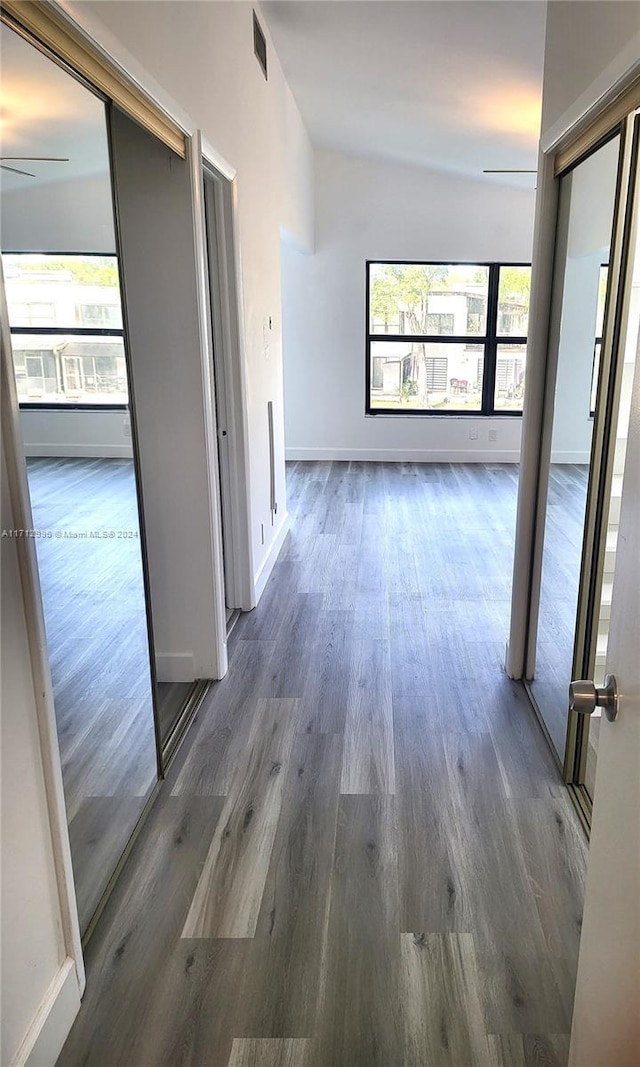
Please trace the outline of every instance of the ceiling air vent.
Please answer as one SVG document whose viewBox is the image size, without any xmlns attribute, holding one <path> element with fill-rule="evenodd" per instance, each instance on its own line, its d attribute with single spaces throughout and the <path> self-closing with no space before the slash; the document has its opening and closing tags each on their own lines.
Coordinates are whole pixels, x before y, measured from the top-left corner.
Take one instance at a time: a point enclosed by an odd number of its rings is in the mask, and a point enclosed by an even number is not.
<svg viewBox="0 0 640 1067">
<path fill-rule="evenodd" d="M 253 15 L 253 25 L 254 51 L 266 80 L 268 76 L 267 69 L 267 47 L 265 35 L 261 27 L 254 10 Z"/>
</svg>

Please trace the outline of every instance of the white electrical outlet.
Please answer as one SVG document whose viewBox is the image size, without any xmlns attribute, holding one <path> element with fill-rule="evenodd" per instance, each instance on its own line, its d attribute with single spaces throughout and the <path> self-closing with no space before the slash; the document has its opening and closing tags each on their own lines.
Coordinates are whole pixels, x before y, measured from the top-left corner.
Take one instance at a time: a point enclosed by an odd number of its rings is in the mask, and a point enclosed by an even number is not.
<svg viewBox="0 0 640 1067">
<path fill-rule="evenodd" d="M 476 429 L 470 429 L 469 432 L 469 439 L 472 440 L 478 440 L 478 430 Z"/>
<path fill-rule="evenodd" d="M 131 429 L 131 423 L 129 418 L 125 418 L 123 422 L 123 436 L 126 438 L 131 438 L 132 434 Z"/>
<path fill-rule="evenodd" d="M 497 440 L 497 430 L 495 429 L 489 429 L 488 434 L 488 440 L 491 442 L 496 442 Z"/>
</svg>

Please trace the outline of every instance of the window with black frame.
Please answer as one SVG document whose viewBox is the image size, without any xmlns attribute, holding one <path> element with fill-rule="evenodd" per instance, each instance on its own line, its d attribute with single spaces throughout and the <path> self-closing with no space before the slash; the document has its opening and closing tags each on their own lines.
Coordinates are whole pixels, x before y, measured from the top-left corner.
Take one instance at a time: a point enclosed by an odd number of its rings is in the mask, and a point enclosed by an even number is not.
<svg viewBox="0 0 640 1067">
<path fill-rule="evenodd" d="M 523 406 L 531 271 L 530 265 L 497 263 L 473 264 L 466 263 L 390 262 L 367 262 L 367 318 L 366 413 L 371 414 L 520 414 Z"/>
<path fill-rule="evenodd" d="M 4 253 L 3 262 L 18 397 L 21 407 L 69 407 L 90 408 L 127 407 L 128 393 L 117 257 L 107 255 L 72 255 Z"/>
</svg>

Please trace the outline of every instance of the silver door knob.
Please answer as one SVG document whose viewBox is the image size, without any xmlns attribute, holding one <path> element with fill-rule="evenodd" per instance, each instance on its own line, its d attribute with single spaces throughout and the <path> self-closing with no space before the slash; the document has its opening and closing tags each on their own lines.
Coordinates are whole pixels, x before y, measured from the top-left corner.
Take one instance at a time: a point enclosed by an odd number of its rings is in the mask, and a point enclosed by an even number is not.
<svg viewBox="0 0 640 1067">
<path fill-rule="evenodd" d="M 606 675 L 603 688 L 597 688 L 591 680 L 576 680 L 571 682 L 569 688 L 570 710 L 583 714 L 591 715 L 597 706 L 602 708 L 608 720 L 612 722 L 617 719 L 619 705 L 617 684 L 614 675 Z"/>
</svg>

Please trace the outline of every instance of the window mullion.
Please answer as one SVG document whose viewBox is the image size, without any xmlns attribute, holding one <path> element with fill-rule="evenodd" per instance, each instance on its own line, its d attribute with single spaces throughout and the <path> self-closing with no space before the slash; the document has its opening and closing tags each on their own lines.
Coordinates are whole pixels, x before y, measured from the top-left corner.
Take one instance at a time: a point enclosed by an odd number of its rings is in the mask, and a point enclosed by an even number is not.
<svg viewBox="0 0 640 1067">
<path fill-rule="evenodd" d="M 494 403 L 496 372 L 497 346 L 497 326 L 499 291 L 499 264 L 491 264 L 489 270 L 489 279 L 486 332 L 481 415 L 494 415 Z"/>
</svg>

